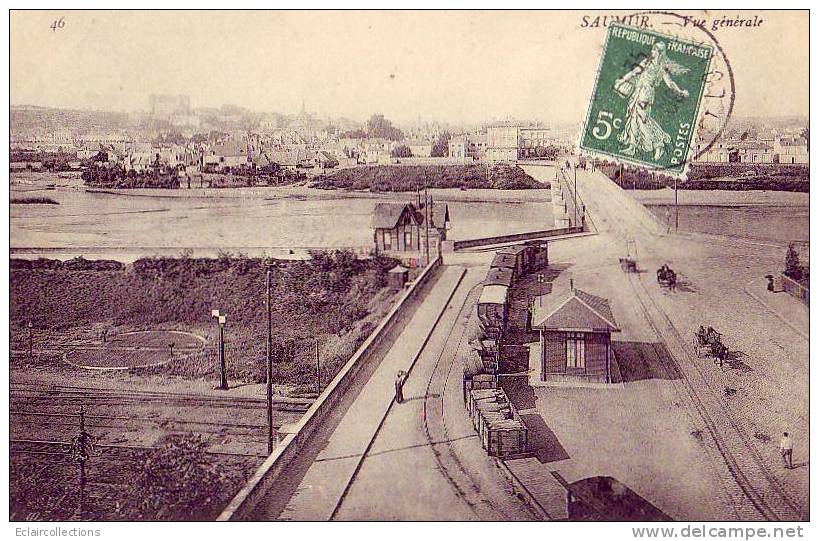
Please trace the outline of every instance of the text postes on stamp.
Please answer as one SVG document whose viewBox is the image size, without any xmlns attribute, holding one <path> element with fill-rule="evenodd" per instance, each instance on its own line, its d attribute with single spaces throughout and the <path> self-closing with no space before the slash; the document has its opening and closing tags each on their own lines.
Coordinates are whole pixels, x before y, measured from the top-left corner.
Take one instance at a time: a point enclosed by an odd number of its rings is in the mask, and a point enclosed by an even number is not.
<svg viewBox="0 0 819 541">
<path fill-rule="evenodd" d="M 606 157 L 679 176 L 683 174 L 697 125 L 697 118 L 713 51 L 711 45 L 687 40 L 646 29 L 613 24 L 609 29 L 585 123 L 580 138 L 580 148 L 583 153 Z"/>
</svg>

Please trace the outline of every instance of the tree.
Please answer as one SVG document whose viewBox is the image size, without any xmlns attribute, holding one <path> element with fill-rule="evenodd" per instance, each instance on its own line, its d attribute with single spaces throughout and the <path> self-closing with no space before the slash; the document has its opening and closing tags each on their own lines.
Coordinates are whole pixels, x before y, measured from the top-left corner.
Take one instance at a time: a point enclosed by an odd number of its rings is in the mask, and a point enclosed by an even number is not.
<svg viewBox="0 0 819 541">
<path fill-rule="evenodd" d="M 801 279 L 802 275 L 802 268 L 798 252 L 797 252 L 793 243 L 790 243 L 785 258 L 785 275 L 797 281 Z"/>
<path fill-rule="evenodd" d="M 395 128 L 389 120 L 385 119 L 384 115 L 380 114 L 373 114 L 367 122 L 365 128 L 368 137 L 373 138 L 381 138 L 389 140 L 396 141 L 403 139 L 403 134 L 400 129 Z"/>
<path fill-rule="evenodd" d="M 411 149 L 405 144 L 400 144 L 393 148 L 391 152 L 391 157 L 402 158 L 408 158 L 413 156 Z"/>
<path fill-rule="evenodd" d="M 803 129 L 801 133 L 802 137 L 806 140 L 806 144 L 808 151 L 809 149 L 809 126 L 808 126 Z"/>
<path fill-rule="evenodd" d="M 431 152 L 431 157 L 447 157 L 449 152 L 448 148 L 448 144 L 451 138 L 451 134 L 448 132 L 444 132 L 439 135 L 437 140 L 433 146 Z"/>
</svg>

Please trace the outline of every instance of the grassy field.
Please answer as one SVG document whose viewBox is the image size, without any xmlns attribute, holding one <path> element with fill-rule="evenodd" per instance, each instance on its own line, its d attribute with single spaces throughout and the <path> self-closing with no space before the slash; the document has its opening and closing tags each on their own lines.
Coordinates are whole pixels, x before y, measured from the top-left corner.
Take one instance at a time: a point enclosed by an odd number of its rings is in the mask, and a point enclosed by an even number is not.
<svg viewBox="0 0 819 541">
<path fill-rule="evenodd" d="M 50 265 L 34 265 L 34 271 L 12 267 L 10 283 L 12 334 L 12 349 L 26 348 L 28 320 L 33 323 L 37 350 L 68 351 L 96 339 L 107 329 L 109 338 L 130 330 L 157 329 L 188 331 L 208 338 L 203 348 L 164 365 L 140 370 L 195 379 L 216 379 L 217 330 L 210 311 L 217 307 L 227 316 L 226 343 L 229 379 L 257 383 L 265 379 L 266 333 L 266 267 L 261 259 L 225 256 L 215 259 L 171 258 L 140 259 L 122 270 L 65 270 L 62 265 L 54 270 L 42 270 Z M 328 382 L 375 326 L 392 299 L 386 288 L 386 271 L 397 263 L 388 257 L 362 261 L 349 251 L 317 252 L 310 261 L 277 261 L 272 274 L 272 325 L 276 383 L 296 385 L 315 385 L 314 340 L 318 340 L 323 364 L 322 371 Z M 13 365 L 20 356 L 12 356 Z"/>
<path fill-rule="evenodd" d="M 549 188 L 548 184 L 537 182 L 519 167 L 506 165 L 454 165 L 436 166 L 366 166 L 340 170 L 328 175 L 319 175 L 310 186 L 322 189 L 339 189 L 368 190 L 376 192 L 398 192 L 415 191 L 423 188 L 425 179 L 429 188 L 494 189 L 508 190 Z"/>
</svg>

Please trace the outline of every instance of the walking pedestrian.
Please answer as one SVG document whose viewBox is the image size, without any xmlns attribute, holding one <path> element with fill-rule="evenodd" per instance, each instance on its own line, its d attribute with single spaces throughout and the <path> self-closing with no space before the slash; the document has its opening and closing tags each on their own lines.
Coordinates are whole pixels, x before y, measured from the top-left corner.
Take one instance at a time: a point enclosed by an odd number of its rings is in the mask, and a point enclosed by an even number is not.
<svg viewBox="0 0 819 541">
<path fill-rule="evenodd" d="M 396 377 L 395 382 L 395 399 L 396 403 L 400 404 L 404 402 L 403 391 L 403 386 L 406 380 L 408 374 L 402 370 L 399 370 Z"/>
<path fill-rule="evenodd" d="M 792 458 L 793 450 L 793 445 L 792 440 L 788 432 L 784 432 L 782 437 L 780 441 L 780 451 L 783 461 L 785 468 L 789 469 L 793 469 L 793 462 Z"/>
</svg>

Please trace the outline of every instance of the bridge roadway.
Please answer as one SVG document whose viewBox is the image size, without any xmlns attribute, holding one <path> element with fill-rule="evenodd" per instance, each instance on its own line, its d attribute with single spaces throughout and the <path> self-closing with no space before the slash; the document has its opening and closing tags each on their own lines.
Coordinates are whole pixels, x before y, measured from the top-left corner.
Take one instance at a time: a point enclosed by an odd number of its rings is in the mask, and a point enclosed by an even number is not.
<svg viewBox="0 0 819 541">
<path fill-rule="evenodd" d="M 451 332 L 472 306 L 465 308 L 467 297 L 474 303 L 475 284 L 482 279 L 482 273 L 463 266 L 444 266 L 440 276 L 353 402 L 302 478 L 285 480 L 295 486 L 280 488 L 293 494 L 288 501 L 273 497 L 253 514 L 256 519 L 299 520 L 364 519 L 475 519 L 479 518 L 458 494 L 435 460 L 435 446 L 451 444 L 444 441 L 430 443 L 423 428 L 421 412 L 428 406 L 425 390 L 433 370 L 446 350 L 446 360 L 451 363 L 455 346 L 462 343 L 463 333 Z M 532 518 L 527 509 L 507 490 L 486 490 L 505 500 L 505 506 L 518 513 L 518 518 Z M 399 369 L 410 373 L 405 389 L 406 403 L 399 405 L 394 403 L 394 378 Z M 469 430 L 461 430 L 456 438 L 467 438 L 477 457 L 483 454 L 470 425 Z M 506 482 L 499 474 L 486 469 L 498 487 Z M 456 389 L 460 389 L 460 373 L 451 379 Z"/>
<path fill-rule="evenodd" d="M 639 265 L 649 272 L 613 278 L 634 298 L 634 308 L 650 321 L 658 340 L 664 343 L 683 377 L 674 383 L 678 398 L 703 421 L 705 452 L 725 493 L 714 496 L 714 501 L 729 501 L 737 518 L 748 520 L 789 520 L 807 517 L 808 466 L 783 471 L 776 452 L 775 435 L 786 426 L 796 435 L 797 457 L 807 452 L 807 339 L 780 321 L 779 316 L 745 293 L 742 286 L 781 265 L 780 250 L 741 239 L 669 233 L 648 211 L 601 174 L 578 170 L 577 189 L 599 233 L 595 236 L 562 240 L 550 245 L 550 260 L 568 264 L 576 277 L 589 269 L 612 268 L 612 276 L 620 272 L 616 259 L 624 254 L 626 239 L 637 240 Z M 458 355 L 463 353 L 470 312 L 491 253 L 457 254 L 458 265 L 448 264 L 402 332 L 307 469 L 281 480 L 280 491 L 256 510 L 254 518 L 288 520 L 375 519 L 528 520 L 537 515 L 515 495 L 512 486 L 481 449 L 460 402 L 460 376 Z M 725 334 L 729 347 L 744 350 L 746 370 L 720 371 L 704 359 L 692 358 L 687 338 L 700 322 L 713 325 Z M 667 262 L 680 273 L 683 294 L 666 294 L 653 282 L 653 270 Z M 393 404 L 393 378 L 398 370 L 411 368 L 403 405 Z M 554 180 L 552 167 L 525 167 L 533 177 Z M 741 389 L 729 404 L 722 391 L 730 385 Z M 553 501 L 562 494 L 548 486 L 545 494 Z M 541 508 L 558 509 L 560 502 L 548 501 Z M 543 486 L 539 470 L 532 486 Z M 507 466 L 522 468 L 522 461 L 510 461 Z M 775 443 L 766 443 L 761 435 L 770 435 Z M 694 520 L 699 517 L 678 515 L 674 518 Z M 525 485 L 527 471 L 517 471 Z"/>
</svg>

